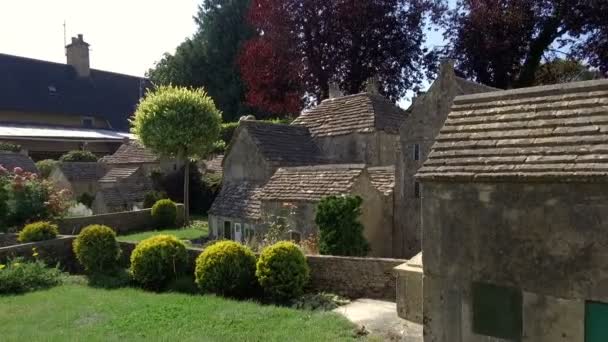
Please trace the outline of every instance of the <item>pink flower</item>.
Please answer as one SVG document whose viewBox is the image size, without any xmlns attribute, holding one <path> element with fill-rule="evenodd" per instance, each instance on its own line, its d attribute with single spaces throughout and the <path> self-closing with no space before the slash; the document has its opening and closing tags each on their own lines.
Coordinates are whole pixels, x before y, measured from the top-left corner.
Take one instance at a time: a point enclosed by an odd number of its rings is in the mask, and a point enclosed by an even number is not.
<svg viewBox="0 0 608 342">
<path fill-rule="evenodd" d="M 17 174 L 18 175 L 22 174 L 23 173 L 23 169 L 20 167 L 16 167 L 13 169 L 13 173 Z"/>
<path fill-rule="evenodd" d="M 0 166 L 0 175 L 2 175 L 8 173 L 7 169 L 5 168 L 1 165 Z"/>
</svg>

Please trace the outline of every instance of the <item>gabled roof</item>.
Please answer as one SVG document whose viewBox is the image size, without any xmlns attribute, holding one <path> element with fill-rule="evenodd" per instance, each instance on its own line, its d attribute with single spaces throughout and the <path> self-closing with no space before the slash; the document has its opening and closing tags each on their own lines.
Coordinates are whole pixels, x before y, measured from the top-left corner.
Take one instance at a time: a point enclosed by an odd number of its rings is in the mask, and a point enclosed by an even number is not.
<svg viewBox="0 0 608 342">
<path fill-rule="evenodd" d="M 400 108 L 382 96 L 368 93 L 358 94 L 323 100 L 318 106 L 303 112 L 292 124 L 308 127 L 313 136 L 332 136 L 356 133 L 371 133 L 377 131 L 383 131 L 393 134 L 398 134 L 399 128 L 406 117 L 406 111 Z"/>
<path fill-rule="evenodd" d="M 140 98 L 147 88 L 151 86 L 148 79 L 92 69 L 90 77 L 80 79 L 72 66 L 10 55 L 0 54 L 0 98 L 0 109 L 8 110 L 43 113 L 49 115 L 64 114 L 82 116 L 94 116 L 106 119 L 114 130 L 128 131 L 129 127 L 128 119 L 133 115 Z"/>
<path fill-rule="evenodd" d="M 363 172 L 365 168 L 365 164 L 341 164 L 337 165 L 320 165 L 304 167 L 297 167 L 279 168 L 263 188 L 261 194 L 261 200 L 308 201 L 316 202 L 325 197 L 333 195 L 347 194 L 351 192 L 356 181 Z"/>
<path fill-rule="evenodd" d="M 143 201 L 146 193 L 152 190 L 149 184 L 145 183 L 140 184 L 128 183 L 118 183 L 114 186 L 110 187 L 103 187 L 99 189 L 97 196 L 101 195 L 104 203 L 108 208 L 112 208 L 115 210 L 121 210 L 124 206 Z"/>
<path fill-rule="evenodd" d="M 384 166 L 382 167 L 371 167 L 367 169 L 369 174 L 372 185 L 382 193 L 386 195 L 389 195 L 394 192 L 395 182 L 395 166 Z"/>
<path fill-rule="evenodd" d="M 103 164 L 96 162 L 63 162 L 59 163 L 58 167 L 69 182 L 78 181 L 97 181 L 105 174 L 106 170 Z"/>
<path fill-rule="evenodd" d="M 219 195 L 215 199 L 209 211 L 209 214 L 231 218 L 238 218 L 254 220 L 260 219 L 260 209 L 261 203 L 259 198 L 260 192 L 260 188 L 258 184 L 247 182 L 241 182 L 237 183 L 225 183 L 222 188 Z"/>
<path fill-rule="evenodd" d="M 234 137 L 238 137 L 238 131 L 243 129 L 247 131 L 266 161 L 286 166 L 293 165 L 307 165 L 319 163 L 324 161 L 318 148 L 306 127 L 281 124 L 276 124 L 257 121 L 242 121 Z M 227 155 L 230 151 L 231 145 L 226 153 Z"/>
<path fill-rule="evenodd" d="M 142 168 L 136 164 L 135 166 L 119 166 L 111 168 L 99 181 L 102 183 L 108 183 L 117 182 L 132 176 L 138 172 Z"/>
<path fill-rule="evenodd" d="M 159 157 L 151 151 L 142 146 L 138 141 L 134 140 L 130 140 L 130 141 L 123 143 L 119 148 L 114 154 L 109 156 L 105 156 L 101 161 L 108 164 L 134 164 L 151 163 L 155 163 L 159 161 Z"/>
<path fill-rule="evenodd" d="M 428 160 L 420 170 L 418 176 L 423 179 L 450 180 L 521 180 L 548 179 L 570 181 L 596 179 L 608 180 L 608 80 L 590 81 L 503 91 L 456 97 L 451 112 L 434 145 Z"/>
<path fill-rule="evenodd" d="M 38 173 L 38 170 L 35 164 L 31 158 L 27 156 L 20 153 L 10 152 L 4 151 L 0 151 L 0 165 L 6 169 L 12 172 L 14 168 L 19 167 L 25 172 Z"/>
</svg>

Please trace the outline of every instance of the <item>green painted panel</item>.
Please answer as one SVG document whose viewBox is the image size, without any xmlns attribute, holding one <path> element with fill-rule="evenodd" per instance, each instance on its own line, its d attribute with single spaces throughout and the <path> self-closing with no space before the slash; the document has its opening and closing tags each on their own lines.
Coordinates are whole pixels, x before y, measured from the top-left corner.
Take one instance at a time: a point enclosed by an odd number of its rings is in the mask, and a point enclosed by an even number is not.
<svg viewBox="0 0 608 342">
<path fill-rule="evenodd" d="M 608 304 L 592 302 L 587 302 L 585 312 L 585 342 L 604 342 L 608 341 Z"/>
<path fill-rule="evenodd" d="M 520 341 L 522 336 L 522 294 L 520 290 L 516 289 L 481 283 L 474 283 L 472 288 L 473 300 L 473 333 L 516 341 Z"/>
</svg>

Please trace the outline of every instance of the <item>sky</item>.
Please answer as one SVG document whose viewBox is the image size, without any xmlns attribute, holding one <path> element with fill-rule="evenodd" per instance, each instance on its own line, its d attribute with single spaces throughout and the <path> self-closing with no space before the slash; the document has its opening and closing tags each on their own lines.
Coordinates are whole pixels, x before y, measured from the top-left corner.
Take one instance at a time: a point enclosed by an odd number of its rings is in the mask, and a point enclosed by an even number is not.
<svg viewBox="0 0 608 342">
<path fill-rule="evenodd" d="M 0 0 L 0 53 L 8 54 L 61 63 L 66 61 L 64 46 L 64 21 L 66 25 L 67 42 L 78 34 L 84 34 L 84 40 L 90 44 L 90 62 L 92 68 L 138 76 L 143 76 L 166 51 L 172 53 L 181 42 L 195 32 L 196 26 L 193 19 L 201 0 Z M 441 33 L 430 32 L 427 46 L 442 45 Z M 408 106 L 408 99 L 401 100 L 399 105 Z"/>
</svg>

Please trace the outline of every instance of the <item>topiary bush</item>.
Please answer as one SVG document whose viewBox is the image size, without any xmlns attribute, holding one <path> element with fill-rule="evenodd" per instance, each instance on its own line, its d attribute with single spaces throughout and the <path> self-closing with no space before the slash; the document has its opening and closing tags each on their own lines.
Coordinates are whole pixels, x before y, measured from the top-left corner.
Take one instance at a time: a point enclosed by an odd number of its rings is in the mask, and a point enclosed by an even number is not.
<svg viewBox="0 0 608 342">
<path fill-rule="evenodd" d="M 287 301 L 298 297 L 303 294 L 304 287 L 309 280 L 310 270 L 304 255 L 297 245 L 291 242 L 283 241 L 270 246 L 263 250 L 256 265 L 256 276 L 266 296 L 277 301 Z"/>
<path fill-rule="evenodd" d="M 169 199 L 163 199 L 156 202 L 152 207 L 151 214 L 155 223 L 158 227 L 167 228 L 175 226 L 177 215 L 177 207 L 175 203 Z"/>
<path fill-rule="evenodd" d="M 63 162 L 95 162 L 99 159 L 96 155 L 89 151 L 79 150 L 76 150 L 68 152 L 60 157 L 60 161 Z"/>
<path fill-rule="evenodd" d="M 255 267 L 255 256 L 250 249 L 234 241 L 220 241 L 206 248 L 198 257 L 196 261 L 195 275 L 195 279 L 198 286 L 202 291 L 229 297 L 241 298 L 246 297 L 252 294 L 256 288 Z"/>
<path fill-rule="evenodd" d="M 144 209 L 148 209 L 153 207 L 155 203 L 162 199 L 168 199 L 168 194 L 162 191 L 148 191 L 144 196 L 143 205 Z"/>
<path fill-rule="evenodd" d="M 121 250 L 117 240 L 115 231 L 111 228 L 103 225 L 90 225 L 83 229 L 73 243 L 73 250 L 80 264 L 84 267 L 86 271 L 93 274 L 100 273 L 109 273 L 116 270 L 116 264 L 121 254 Z"/>
<path fill-rule="evenodd" d="M 318 204 L 315 222 L 319 228 L 320 233 L 319 240 L 319 253 L 326 255 L 349 256 L 366 256 L 370 249 L 369 244 L 363 234 L 364 228 L 360 221 L 362 199 L 358 196 L 330 196 L 322 199 Z"/>
<path fill-rule="evenodd" d="M 184 274 L 185 269 L 187 268 L 188 258 L 186 247 L 183 243 L 175 237 L 170 235 L 157 235 L 142 241 L 138 244 L 132 253 L 130 258 L 131 264 L 130 272 L 135 280 L 146 288 L 157 289 L 161 289 L 169 283 Z"/>
<path fill-rule="evenodd" d="M 50 240 L 55 238 L 58 234 L 58 226 L 49 222 L 43 221 L 32 223 L 27 225 L 20 231 L 18 239 L 21 242 L 32 242 Z"/>
</svg>

